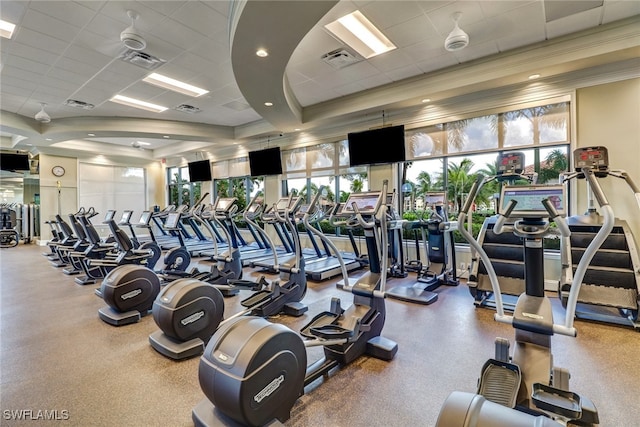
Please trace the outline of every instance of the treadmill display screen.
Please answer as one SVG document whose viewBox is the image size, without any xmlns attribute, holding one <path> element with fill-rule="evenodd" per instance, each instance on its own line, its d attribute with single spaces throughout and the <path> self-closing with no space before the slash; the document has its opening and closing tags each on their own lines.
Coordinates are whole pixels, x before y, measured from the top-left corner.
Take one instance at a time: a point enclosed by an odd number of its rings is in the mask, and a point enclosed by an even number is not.
<svg viewBox="0 0 640 427">
<path fill-rule="evenodd" d="M 225 212 L 232 206 L 236 199 L 234 198 L 219 198 L 217 202 L 216 209 L 216 210 Z"/>
<path fill-rule="evenodd" d="M 511 200 L 515 200 L 517 203 L 510 215 L 512 217 L 548 217 L 549 215 L 541 201 L 548 198 L 560 215 L 565 215 L 565 195 L 564 186 L 560 185 L 535 185 L 533 186 L 503 186 L 501 196 L 500 213 L 505 214 Z"/>
<path fill-rule="evenodd" d="M 170 212 L 167 216 L 164 226 L 167 228 L 177 228 L 179 219 L 180 217 L 180 213 L 178 212 Z"/>
</svg>

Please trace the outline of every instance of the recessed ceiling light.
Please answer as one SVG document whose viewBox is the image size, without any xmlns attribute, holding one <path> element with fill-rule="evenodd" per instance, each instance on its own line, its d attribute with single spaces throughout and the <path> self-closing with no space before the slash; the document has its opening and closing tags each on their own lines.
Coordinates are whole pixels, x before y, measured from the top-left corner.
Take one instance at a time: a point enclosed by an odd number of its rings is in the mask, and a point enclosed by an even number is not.
<svg viewBox="0 0 640 427">
<path fill-rule="evenodd" d="M 0 20 L 0 36 L 9 39 L 11 38 L 15 29 L 15 24 L 8 22 L 9 21 Z"/>
<path fill-rule="evenodd" d="M 168 135 L 164 135 L 163 138 L 168 139 L 171 137 Z"/>
<path fill-rule="evenodd" d="M 531 80 L 539 78 L 542 76 L 539 74 L 532 74 L 528 76 L 529 77 L 527 78 Z"/>
<path fill-rule="evenodd" d="M 422 103 L 426 103 L 431 102 L 431 99 L 429 98 L 425 98 L 421 100 Z"/>
<path fill-rule="evenodd" d="M 128 97 L 120 95 L 116 95 L 109 100 L 113 102 L 153 112 L 163 112 L 169 108 L 162 106 L 143 101 Z"/>
<path fill-rule="evenodd" d="M 144 82 L 151 84 L 170 90 L 190 96 L 197 97 L 207 93 L 210 91 L 189 84 L 163 75 L 157 73 L 153 73 L 143 79 Z"/>
<path fill-rule="evenodd" d="M 93 133 L 88 133 L 87 135 L 91 137 L 94 137 L 96 135 Z"/>
<path fill-rule="evenodd" d="M 256 51 L 256 55 L 259 57 L 267 57 L 269 55 L 267 50 L 265 49 L 259 49 Z"/>
<path fill-rule="evenodd" d="M 363 15 L 360 11 L 357 10 L 334 21 L 324 26 L 334 36 L 354 49 L 366 59 L 386 52 L 397 48 L 394 44 Z"/>
<path fill-rule="evenodd" d="M 295 128 L 294 131 L 299 131 L 302 129 L 300 128 Z"/>
<path fill-rule="evenodd" d="M 151 145 L 151 143 L 143 141 L 136 141 L 135 143 L 139 144 L 140 145 L 147 146 Z"/>
<path fill-rule="evenodd" d="M 265 102 L 264 105 L 268 107 L 274 106 L 273 105 L 273 103 L 271 102 Z"/>
<path fill-rule="evenodd" d="M 45 138 L 46 141 L 52 141 L 52 138 Z"/>
</svg>

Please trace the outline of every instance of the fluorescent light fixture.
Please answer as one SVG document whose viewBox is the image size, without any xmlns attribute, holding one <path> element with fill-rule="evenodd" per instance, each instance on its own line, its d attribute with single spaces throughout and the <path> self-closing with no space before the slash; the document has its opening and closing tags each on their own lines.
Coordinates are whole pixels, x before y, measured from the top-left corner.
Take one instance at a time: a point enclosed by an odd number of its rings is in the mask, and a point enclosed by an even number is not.
<svg viewBox="0 0 640 427">
<path fill-rule="evenodd" d="M 9 21 L 0 20 L 0 36 L 8 39 L 12 39 L 11 38 L 15 29 L 15 24 L 8 22 Z"/>
<path fill-rule="evenodd" d="M 193 97 L 198 97 L 209 92 L 209 91 L 177 80 L 157 73 L 152 73 L 143 79 L 144 82 Z"/>
<path fill-rule="evenodd" d="M 367 59 L 394 49 L 397 47 L 360 12 L 356 10 L 350 14 L 344 16 L 335 21 L 325 25 L 326 29 L 337 38 L 348 45 L 355 50 L 362 56 Z"/>
<path fill-rule="evenodd" d="M 110 99 L 110 101 L 124 105 L 149 111 L 158 113 L 166 110 L 169 108 L 147 102 L 124 96 L 120 95 L 116 95 Z"/>
</svg>

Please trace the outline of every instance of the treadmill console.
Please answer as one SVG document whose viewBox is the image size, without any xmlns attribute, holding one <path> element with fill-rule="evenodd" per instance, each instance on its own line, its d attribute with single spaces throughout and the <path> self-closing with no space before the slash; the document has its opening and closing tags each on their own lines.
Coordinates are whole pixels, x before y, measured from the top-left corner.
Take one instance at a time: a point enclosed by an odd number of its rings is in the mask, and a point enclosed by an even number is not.
<svg viewBox="0 0 640 427">
<path fill-rule="evenodd" d="M 180 219 L 181 214 L 182 213 L 173 211 L 168 213 L 164 224 L 164 227 L 168 229 L 173 229 L 178 228 L 178 224 Z"/>
<path fill-rule="evenodd" d="M 138 222 L 139 225 L 147 226 L 150 222 L 152 215 L 153 212 L 151 211 L 143 211 Z"/>
</svg>

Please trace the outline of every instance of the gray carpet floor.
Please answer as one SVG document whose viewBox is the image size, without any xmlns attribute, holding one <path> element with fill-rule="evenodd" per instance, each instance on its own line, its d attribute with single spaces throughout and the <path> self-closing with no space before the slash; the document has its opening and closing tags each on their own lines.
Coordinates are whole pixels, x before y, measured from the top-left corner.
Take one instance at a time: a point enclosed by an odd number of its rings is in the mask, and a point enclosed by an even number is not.
<svg viewBox="0 0 640 427">
<path fill-rule="evenodd" d="M 191 411 L 204 397 L 198 382 L 198 357 L 176 362 L 159 354 L 149 344 L 147 336 L 158 329 L 152 316 L 146 316 L 138 323 L 116 328 L 100 320 L 97 312 L 105 303 L 93 294 L 95 286 L 81 286 L 55 268 L 40 254 L 48 249 L 34 245 L 22 245 L 0 251 L 0 425 L 146 426 L 192 426 Z M 396 357 L 389 363 L 365 356 L 310 386 L 294 407 L 287 426 L 434 426 L 443 402 L 452 390 L 474 391 L 481 368 L 487 358 L 493 357 L 495 336 L 513 338 L 512 327 L 493 321 L 493 310 L 475 307 L 466 285 L 438 288 L 439 300 L 428 307 L 386 299 L 387 316 L 383 335 L 397 342 L 399 347 Z M 572 389 L 589 397 L 598 408 L 602 426 L 628 427 L 640 425 L 640 404 L 638 400 L 640 335 L 631 328 L 577 320 L 578 337 L 553 336 L 554 365 L 570 369 Z M 310 282 L 305 301 L 310 311 L 300 318 L 281 317 L 273 319 L 294 329 L 302 327 L 315 314 L 327 309 L 331 297 L 338 296 L 345 306 L 351 304 L 352 295 L 336 288 L 336 279 L 318 283 Z M 225 316 L 239 311 L 239 296 L 226 299 Z M 406 279 L 391 279 L 389 287 L 413 282 L 413 275 Z M 551 295 L 556 315 L 563 316 L 563 310 L 557 299 Z M 247 268 L 245 278 L 260 274 Z M 309 352 L 310 362 L 317 354 L 317 348 Z M 40 419 L 53 416 L 59 419 L 50 421 Z M 29 420 L 15 420 L 20 414 Z"/>
</svg>

